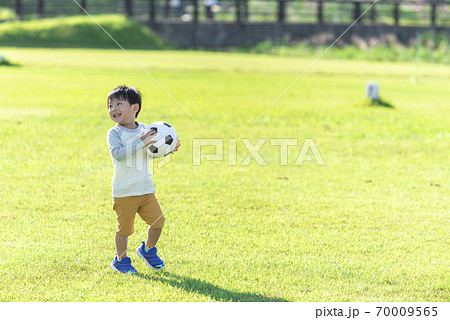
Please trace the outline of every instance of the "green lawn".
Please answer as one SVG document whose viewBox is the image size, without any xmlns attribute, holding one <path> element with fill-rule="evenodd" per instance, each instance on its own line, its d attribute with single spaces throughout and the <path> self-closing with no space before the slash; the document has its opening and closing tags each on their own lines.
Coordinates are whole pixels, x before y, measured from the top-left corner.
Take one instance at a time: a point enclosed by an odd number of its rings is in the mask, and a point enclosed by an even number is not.
<svg viewBox="0 0 450 320">
<path fill-rule="evenodd" d="M 316 59 L 242 54 L 162 51 L 130 51 L 131 55 L 156 79 L 199 124 L 192 120 L 121 50 L 43 49 L 1 48 L 6 57 L 22 66 L 10 67 L 0 66 L 1 109 L 0 128 L 1 154 L 0 163 L 0 301 L 450 301 L 449 280 L 450 108 L 448 96 L 450 66 L 401 63 L 380 63 L 321 59 L 289 92 L 252 126 L 253 121 Z M 115 220 L 110 194 L 113 168 L 106 143 L 106 132 L 114 124 L 108 117 L 105 98 L 111 89 L 122 83 L 138 86 L 144 93 L 143 107 L 138 119 L 145 123 L 164 120 L 174 125 L 182 141 L 180 149 L 168 164 L 154 172 L 158 198 L 168 218 L 158 248 L 167 266 L 162 272 L 153 272 L 134 253 L 146 233 L 146 225 L 137 218 L 135 234 L 129 238 L 130 255 L 139 274 L 133 277 L 115 273 L 108 267 L 115 255 L 114 240 Z M 193 166 L 193 138 L 224 138 L 224 161 L 202 161 L 200 166 Z M 364 107 L 365 83 L 371 80 L 380 82 L 382 98 L 393 104 L 396 108 Z M 313 138 L 326 164 L 322 166 L 307 160 L 302 166 L 294 165 L 301 146 L 307 138 Z M 248 165 L 241 165 L 247 154 L 241 138 L 256 143 L 259 138 L 268 139 L 259 152 L 268 164 L 260 167 L 254 160 Z M 279 165 L 279 147 L 268 144 L 273 138 L 297 138 L 300 145 L 289 147 L 288 166 Z M 230 167 L 227 152 L 231 138 L 237 141 L 237 165 Z M 418 76 L 420 80 L 414 84 L 410 79 Z"/>
</svg>

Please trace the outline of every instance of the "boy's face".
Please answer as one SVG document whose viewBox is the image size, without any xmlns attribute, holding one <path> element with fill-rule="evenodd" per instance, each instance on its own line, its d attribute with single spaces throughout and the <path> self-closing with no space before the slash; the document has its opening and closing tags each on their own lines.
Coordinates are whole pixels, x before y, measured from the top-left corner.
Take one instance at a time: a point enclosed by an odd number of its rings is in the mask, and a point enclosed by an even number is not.
<svg viewBox="0 0 450 320">
<path fill-rule="evenodd" d="M 108 110 L 111 120 L 121 125 L 127 126 L 131 124 L 134 125 L 135 121 L 135 115 L 139 108 L 138 104 L 130 105 L 129 101 L 118 99 L 113 98 L 108 101 Z"/>
</svg>

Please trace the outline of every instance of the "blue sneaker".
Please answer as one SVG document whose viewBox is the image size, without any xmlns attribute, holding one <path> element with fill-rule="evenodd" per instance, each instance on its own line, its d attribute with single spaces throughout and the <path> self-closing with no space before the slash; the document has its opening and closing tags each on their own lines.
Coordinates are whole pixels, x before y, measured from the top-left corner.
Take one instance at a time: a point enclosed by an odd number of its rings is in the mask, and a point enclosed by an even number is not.
<svg viewBox="0 0 450 320">
<path fill-rule="evenodd" d="M 133 274 L 137 273 L 137 271 L 131 264 L 131 259 L 128 257 L 123 258 L 120 262 L 117 258 L 117 256 L 115 256 L 114 261 L 110 264 L 110 268 L 118 272 L 125 273 Z"/>
<path fill-rule="evenodd" d="M 157 248 L 155 247 L 151 248 L 147 253 L 145 250 L 145 242 L 143 241 L 141 246 L 137 248 L 136 252 L 139 257 L 142 258 L 151 269 L 160 270 L 164 268 L 165 266 L 162 260 L 158 257 L 157 252 Z"/>
</svg>

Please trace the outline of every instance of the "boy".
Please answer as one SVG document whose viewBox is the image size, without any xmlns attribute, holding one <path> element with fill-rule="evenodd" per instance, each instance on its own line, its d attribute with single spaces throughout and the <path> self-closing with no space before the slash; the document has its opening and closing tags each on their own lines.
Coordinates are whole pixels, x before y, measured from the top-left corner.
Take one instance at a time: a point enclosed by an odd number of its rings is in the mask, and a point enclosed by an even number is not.
<svg viewBox="0 0 450 320">
<path fill-rule="evenodd" d="M 147 126 L 136 121 L 141 108 L 141 92 L 133 87 L 122 85 L 112 90 L 109 94 L 107 99 L 109 116 L 117 124 L 107 132 L 107 141 L 114 167 L 114 174 L 112 182 L 113 209 L 116 213 L 117 225 L 115 236 L 116 256 L 110 266 L 113 270 L 124 273 L 137 273 L 136 269 L 131 264 L 131 260 L 127 255 L 127 244 L 128 236 L 134 233 L 134 223 L 136 211 L 148 226 L 147 238 L 136 251 L 138 256 L 143 259 L 150 268 L 158 270 L 164 268 L 164 264 L 157 254 L 156 244 L 161 234 L 165 219 L 154 193 L 155 189 L 149 170 L 146 147 L 155 142 L 156 131 L 148 131 Z M 179 142 L 174 151 L 178 150 Z"/>
</svg>

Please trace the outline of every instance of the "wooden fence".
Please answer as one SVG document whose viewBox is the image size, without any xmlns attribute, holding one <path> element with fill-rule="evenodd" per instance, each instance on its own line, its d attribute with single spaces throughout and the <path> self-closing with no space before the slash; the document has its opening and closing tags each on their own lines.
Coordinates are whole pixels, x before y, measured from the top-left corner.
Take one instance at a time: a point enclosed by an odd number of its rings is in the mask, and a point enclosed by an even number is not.
<svg viewBox="0 0 450 320">
<path fill-rule="evenodd" d="M 404 19 L 408 25 L 450 26 L 450 0 L 377 0 L 281 0 L 62 0 L 0 0 L 0 6 L 8 6 L 13 8 L 19 18 L 39 18 L 51 16 L 80 14 L 86 11 L 93 14 L 110 13 L 122 13 L 141 20 L 152 22 L 168 20 L 178 20 L 193 23 L 201 21 L 224 21 L 240 23 L 251 22 L 272 21 L 281 23 L 298 22 L 313 22 L 318 24 L 331 23 L 338 21 L 349 22 L 358 19 L 365 10 L 373 4 L 372 8 L 360 19 L 359 23 L 366 24 L 385 24 L 399 26 Z"/>
</svg>

